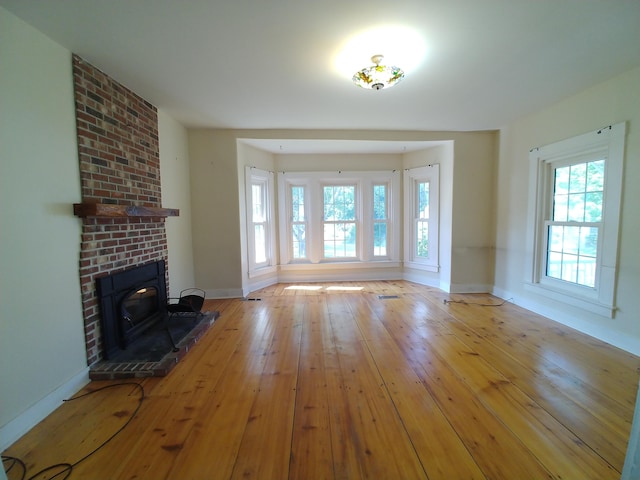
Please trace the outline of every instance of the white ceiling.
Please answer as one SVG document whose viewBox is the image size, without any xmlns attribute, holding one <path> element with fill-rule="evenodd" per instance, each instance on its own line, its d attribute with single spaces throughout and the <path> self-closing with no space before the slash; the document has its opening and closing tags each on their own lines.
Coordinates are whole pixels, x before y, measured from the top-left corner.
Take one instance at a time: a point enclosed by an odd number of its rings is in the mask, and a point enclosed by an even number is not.
<svg viewBox="0 0 640 480">
<path fill-rule="evenodd" d="M 521 116 L 536 111 L 578 91 L 640 65 L 640 0 L 400 0 L 396 2 L 371 0 L 182 0 L 0 0 L 0 5 L 99 68 L 187 126 L 250 129 L 452 130 L 459 131 L 496 129 Z M 370 55 L 386 52 L 368 51 L 346 76 L 336 72 L 335 61 L 347 42 L 357 33 L 387 25 L 408 27 L 418 34 L 425 47 L 423 61 L 398 85 L 391 90 L 371 91 L 355 88 L 348 77 L 356 70 L 368 65 Z M 403 49 L 412 54 L 419 42 Z"/>
</svg>

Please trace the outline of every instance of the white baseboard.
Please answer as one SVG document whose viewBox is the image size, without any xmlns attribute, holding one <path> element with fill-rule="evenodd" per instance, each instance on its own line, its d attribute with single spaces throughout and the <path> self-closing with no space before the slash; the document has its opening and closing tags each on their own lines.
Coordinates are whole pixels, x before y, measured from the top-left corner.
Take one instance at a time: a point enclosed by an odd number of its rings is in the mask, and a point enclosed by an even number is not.
<svg viewBox="0 0 640 480">
<path fill-rule="evenodd" d="M 17 417 L 1 427 L 0 428 L 0 451 L 3 451 L 11 445 L 61 405 L 64 400 L 71 397 L 82 388 L 89 383 L 89 368 L 88 366 L 52 392 L 29 408 Z"/>
<path fill-rule="evenodd" d="M 403 280 L 410 281 L 418 284 L 442 289 L 441 282 L 437 276 L 426 275 L 422 272 L 417 271 L 413 270 L 414 271 L 407 271 L 403 272 L 402 277 Z"/>
<path fill-rule="evenodd" d="M 640 357 L 640 342 L 636 339 L 612 330 L 595 325 L 587 322 L 582 318 L 571 313 L 562 311 L 540 302 L 535 301 L 525 297 L 517 296 L 508 291 L 498 288 L 493 288 L 493 294 L 498 297 L 504 299 L 511 299 L 512 303 L 557 322 L 626 351 Z"/>
<path fill-rule="evenodd" d="M 492 285 L 482 284 L 450 284 L 449 293 L 491 293 L 493 289 Z"/>
<path fill-rule="evenodd" d="M 243 289 L 243 297 L 245 297 L 251 293 L 278 283 L 279 279 L 276 277 L 268 277 L 266 278 L 257 280 L 253 279 L 249 281 L 251 282 Z"/>
<path fill-rule="evenodd" d="M 206 297 L 208 299 L 215 299 L 236 298 L 240 298 L 244 297 L 242 288 L 232 288 L 228 289 L 209 289 L 205 291 Z"/>
</svg>

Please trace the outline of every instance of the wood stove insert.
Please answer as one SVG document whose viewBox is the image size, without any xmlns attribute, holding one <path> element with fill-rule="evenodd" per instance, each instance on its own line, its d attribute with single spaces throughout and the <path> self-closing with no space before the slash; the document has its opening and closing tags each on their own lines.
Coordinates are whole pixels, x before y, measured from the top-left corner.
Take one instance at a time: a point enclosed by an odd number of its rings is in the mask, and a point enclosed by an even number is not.
<svg viewBox="0 0 640 480">
<path fill-rule="evenodd" d="M 104 277 L 96 279 L 96 285 L 101 311 L 101 322 L 104 352 L 105 359 L 110 359 L 124 349 L 158 322 L 167 322 L 166 300 L 165 260 L 155 262 L 139 266 Z"/>
</svg>

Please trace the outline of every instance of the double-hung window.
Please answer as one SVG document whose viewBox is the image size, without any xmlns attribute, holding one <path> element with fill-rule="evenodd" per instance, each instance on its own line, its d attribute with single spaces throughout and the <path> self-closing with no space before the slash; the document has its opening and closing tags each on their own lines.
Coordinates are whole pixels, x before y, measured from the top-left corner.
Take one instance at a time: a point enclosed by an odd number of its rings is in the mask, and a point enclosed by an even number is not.
<svg viewBox="0 0 640 480">
<path fill-rule="evenodd" d="M 438 232 L 439 204 L 439 165 L 432 165 L 405 170 L 404 177 L 405 201 L 405 265 L 409 267 L 428 271 L 437 272 L 439 268 Z"/>
<path fill-rule="evenodd" d="M 553 189 L 550 200 L 551 208 L 544 223 L 546 267 L 545 272 L 547 278 L 561 280 L 573 284 L 592 288 L 596 287 L 596 276 L 598 245 L 603 229 L 604 168 L 606 160 L 597 154 L 591 160 L 578 159 L 566 165 L 552 166 L 550 174 Z"/>
<path fill-rule="evenodd" d="M 386 257 L 388 252 L 390 225 L 389 220 L 389 186 L 386 182 L 372 185 L 373 200 L 372 204 L 373 208 L 373 253 L 374 257 Z"/>
<path fill-rule="evenodd" d="M 291 256 L 294 260 L 307 259 L 306 237 L 308 229 L 308 225 L 306 209 L 306 187 L 303 185 L 290 185 L 289 193 L 290 217 L 291 218 L 288 234 L 288 238 L 290 238 Z"/>
<path fill-rule="evenodd" d="M 617 251 L 625 129 L 625 124 L 620 124 L 532 150 L 530 154 L 532 175 L 531 199 L 535 212 L 530 222 L 532 259 L 529 286 L 550 297 L 610 317 L 614 309 L 614 290 L 617 265 Z"/>
<path fill-rule="evenodd" d="M 280 255 L 281 265 L 294 264 L 332 264 L 358 262 L 364 263 L 376 262 L 380 265 L 385 262 L 397 262 L 399 257 L 398 238 L 400 234 L 398 220 L 400 216 L 399 201 L 393 197 L 400 194 L 400 175 L 398 171 L 380 172 L 341 172 L 283 172 L 278 174 L 280 219 Z"/>
<path fill-rule="evenodd" d="M 323 229 L 323 259 L 358 258 L 358 241 L 357 243 L 358 230 L 356 212 L 356 185 L 323 185 L 323 217 L 322 221 Z"/>
<path fill-rule="evenodd" d="M 274 215 L 272 198 L 274 189 L 273 173 L 255 168 L 247 167 L 245 188 L 247 197 L 247 215 L 248 219 L 247 234 L 249 269 L 250 275 L 261 272 L 266 268 L 274 266 L 275 231 L 273 223 Z"/>
</svg>

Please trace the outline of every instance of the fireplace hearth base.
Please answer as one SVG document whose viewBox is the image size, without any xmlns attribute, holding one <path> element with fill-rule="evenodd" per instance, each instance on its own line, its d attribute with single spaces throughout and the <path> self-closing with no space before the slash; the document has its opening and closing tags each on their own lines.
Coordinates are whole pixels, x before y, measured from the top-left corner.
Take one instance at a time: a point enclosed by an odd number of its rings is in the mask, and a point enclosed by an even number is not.
<svg viewBox="0 0 640 480">
<path fill-rule="evenodd" d="M 177 348 L 175 352 L 164 325 L 161 321 L 133 343 L 110 359 L 99 362 L 90 367 L 89 376 L 91 380 L 108 380 L 129 378 L 156 377 L 166 376 L 191 349 L 212 325 L 219 315 L 218 311 L 204 312 L 194 321 L 193 317 L 172 320 L 169 328 Z"/>
</svg>

